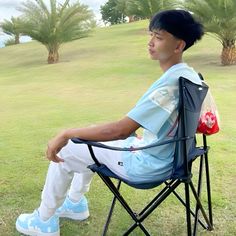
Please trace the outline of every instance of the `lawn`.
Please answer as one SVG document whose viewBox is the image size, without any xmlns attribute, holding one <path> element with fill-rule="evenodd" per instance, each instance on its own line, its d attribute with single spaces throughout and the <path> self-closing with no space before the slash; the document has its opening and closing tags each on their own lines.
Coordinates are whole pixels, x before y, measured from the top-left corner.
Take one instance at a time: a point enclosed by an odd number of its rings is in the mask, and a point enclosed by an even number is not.
<svg viewBox="0 0 236 236">
<path fill-rule="evenodd" d="M 60 63 L 53 65 L 46 65 L 47 51 L 43 46 L 35 42 L 0 49 L 0 119 L 1 123 L 0 132 L 0 235 L 7 236 L 19 236 L 15 229 L 15 219 L 21 212 L 30 212 L 38 206 L 48 164 L 44 154 L 48 140 L 64 128 L 77 127 L 110 121 L 123 117 L 134 105 L 137 100 L 143 93 L 161 74 L 157 62 L 149 60 L 147 49 L 148 38 L 146 29 L 148 21 L 139 22 L 98 29 L 89 37 L 63 45 L 60 51 Z M 212 233 L 206 232 L 199 228 L 200 235 L 236 235 L 236 124 L 235 120 L 236 108 L 236 66 L 225 67 L 221 66 L 219 57 L 221 50 L 221 45 L 213 38 L 206 35 L 202 41 L 186 52 L 185 61 L 202 73 L 210 86 L 218 107 L 221 118 L 221 132 L 208 138 L 211 147 L 210 154 L 210 161 L 212 188 L 212 195 L 215 229 Z M 91 216 L 87 221 L 79 223 L 61 220 L 61 236 L 87 235 L 91 236 L 100 235 L 109 205 L 111 195 L 99 179 L 95 177 L 88 195 Z M 153 216 L 147 219 L 146 224 L 151 228 L 152 235 L 186 235 L 184 211 L 172 196 Z M 154 190 L 148 191 L 134 190 L 124 185 L 122 190 L 126 192 L 128 199 L 137 210 L 143 203 L 152 197 Z M 117 212 L 112 223 L 113 230 L 109 231 L 109 235 L 121 235 L 123 231 L 131 222 L 129 217 L 117 204 Z M 138 230 L 132 235 L 142 235 Z"/>
</svg>

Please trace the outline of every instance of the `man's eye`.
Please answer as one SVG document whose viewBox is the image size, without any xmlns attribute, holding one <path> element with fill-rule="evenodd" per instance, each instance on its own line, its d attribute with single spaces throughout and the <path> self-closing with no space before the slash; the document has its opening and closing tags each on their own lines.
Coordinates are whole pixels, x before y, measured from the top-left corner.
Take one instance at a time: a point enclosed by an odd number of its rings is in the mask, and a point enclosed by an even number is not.
<svg viewBox="0 0 236 236">
<path fill-rule="evenodd" d="M 160 36 L 156 35 L 156 37 L 158 40 L 162 40 L 162 38 Z"/>
<path fill-rule="evenodd" d="M 153 37 L 154 33 L 150 32 L 149 35 L 151 37 Z"/>
<path fill-rule="evenodd" d="M 154 32 L 149 32 L 150 37 L 154 37 L 159 40 L 162 40 L 162 37 L 158 34 Z"/>
</svg>

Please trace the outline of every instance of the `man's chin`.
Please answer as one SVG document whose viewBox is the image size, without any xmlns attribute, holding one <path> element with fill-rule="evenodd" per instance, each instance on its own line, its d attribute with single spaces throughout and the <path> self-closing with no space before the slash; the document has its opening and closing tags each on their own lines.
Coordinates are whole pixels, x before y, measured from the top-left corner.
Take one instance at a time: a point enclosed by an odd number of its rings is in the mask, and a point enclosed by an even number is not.
<svg viewBox="0 0 236 236">
<path fill-rule="evenodd" d="M 155 57 L 151 55 L 150 54 L 150 59 L 153 60 L 157 60 L 159 59 Z"/>
</svg>

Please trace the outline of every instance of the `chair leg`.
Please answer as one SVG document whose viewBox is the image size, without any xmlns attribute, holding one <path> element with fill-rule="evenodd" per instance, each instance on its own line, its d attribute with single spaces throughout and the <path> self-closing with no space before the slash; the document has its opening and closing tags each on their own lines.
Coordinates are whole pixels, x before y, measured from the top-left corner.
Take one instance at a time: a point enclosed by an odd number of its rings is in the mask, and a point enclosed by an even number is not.
<svg viewBox="0 0 236 236">
<path fill-rule="evenodd" d="M 129 235 L 136 227 L 140 227 L 140 228 L 146 236 L 150 235 L 142 223 L 145 218 L 170 194 L 180 183 L 180 181 L 173 181 L 171 185 L 171 186 L 166 187 L 164 191 L 155 198 L 155 201 L 151 201 L 151 204 L 148 204 L 148 207 L 143 210 L 141 215 L 136 215 L 131 209 L 123 198 L 120 194 L 117 188 L 110 179 L 109 177 L 105 177 L 101 175 L 100 177 L 101 177 L 104 182 L 112 192 L 114 194 L 114 198 L 113 201 L 119 200 L 119 201 L 123 206 L 135 222 L 125 233 L 124 235 Z M 107 222 L 104 227 L 104 228 L 102 236 L 106 235 L 106 234 L 111 216 L 108 216 L 107 221 Z M 113 209 L 109 211 L 113 211 Z M 112 208 L 115 206 L 111 207 Z"/>
<path fill-rule="evenodd" d="M 206 178 L 207 190 L 208 202 L 208 206 L 209 218 L 211 225 L 210 229 L 208 230 L 213 230 L 213 216 L 212 212 L 211 195 L 210 178 L 209 170 L 208 157 L 208 151 L 207 140 L 206 135 L 203 135 L 203 141 L 204 149 L 207 150 L 204 156 L 205 158 L 205 162 Z"/>
<path fill-rule="evenodd" d="M 169 183 L 169 185 L 167 182 L 167 185 L 146 207 L 142 210 L 140 214 L 138 214 L 139 217 L 138 222 L 136 222 L 128 229 L 124 235 L 128 235 L 138 226 L 139 226 L 146 236 L 150 235 L 144 227 L 141 222 L 143 222 L 156 208 L 158 206 L 171 194 L 173 190 L 177 188 L 181 182 L 179 181 L 174 180 Z"/>
<path fill-rule="evenodd" d="M 106 222 L 103 229 L 102 236 L 105 236 L 108 230 L 108 229 L 111 219 L 115 205 L 117 198 L 114 194 L 114 196 L 112 202 L 107 218 Z M 117 187 L 118 192 L 120 190 L 121 182 L 121 180 L 119 180 L 116 189 Z"/>
<path fill-rule="evenodd" d="M 141 216 L 156 202 L 168 189 L 172 188 L 172 186 L 176 181 L 177 180 L 173 180 L 169 182 L 166 181 L 165 184 L 166 184 L 165 188 L 162 189 L 156 196 L 151 202 L 150 200 L 150 203 L 145 206 L 141 212 L 140 210 L 139 216 Z"/>
<path fill-rule="evenodd" d="M 176 197 L 183 205 L 186 209 L 186 203 L 185 202 L 179 195 L 176 191 L 173 191 L 173 193 Z M 204 224 L 199 218 L 197 222 L 204 228 L 202 229 L 206 229 L 209 228 L 205 225 Z M 190 209 L 190 212 L 193 217 L 195 217 L 195 213 Z"/>
<path fill-rule="evenodd" d="M 145 233 L 146 232 L 147 232 L 143 225 L 142 226 L 141 220 L 138 219 L 136 215 L 132 210 L 125 200 L 120 194 L 116 187 L 109 177 L 103 176 L 102 174 L 98 173 L 98 174 L 104 182 L 114 195 L 116 198 L 121 204 L 134 221 L 135 223 L 133 229 L 130 231 L 133 231 L 138 225 L 146 235 L 150 235 Z M 126 232 L 125 235 L 127 235 Z"/>
<path fill-rule="evenodd" d="M 202 182 L 203 166 L 203 156 L 201 156 L 200 159 L 199 173 L 198 182 L 198 187 L 197 194 L 200 199 L 201 192 Z M 193 236 L 195 236 L 197 231 L 197 228 L 199 220 L 199 208 L 198 204 L 196 204 L 195 213 L 194 227 L 193 232 Z"/>
<path fill-rule="evenodd" d="M 208 226 L 208 230 L 212 230 L 213 229 L 208 217 L 207 216 L 205 211 L 199 198 L 192 182 L 191 180 L 190 183 L 189 183 L 193 194 L 198 206 L 199 206 L 199 210 L 200 209 L 205 220 Z"/>
<path fill-rule="evenodd" d="M 211 230 L 213 229 L 213 217 L 212 210 L 211 195 L 210 179 L 209 169 L 208 158 L 208 153 L 206 153 L 205 156 L 205 160 L 206 176 L 207 191 L 208 199 L 208 203 L 209 219 L 212 227 L 210 227 L 212 228 L 208 230 Z"/>
<path fill-rule="evenodd" d="M 185 192 L 186 208 L 186 212 L 187 228 L 187 235 L 190 236 L 191 236 L 192 232 L 191 227 L 191 220 L 190 207 L 190 203 L 189 188 L 189 183 L 185 183 Z"/>
<path fill-rule="evenodd" d="M 137 222 L 131 226 L 123 235 L 124 236 L 128 236 L 135 228 L 139 226 L 140 228 L 146 236 L 150 236 L 149 232 L 148 232 L 144 226 L 143 227 L 142 223 L 139 223 Z"/>
</svg>

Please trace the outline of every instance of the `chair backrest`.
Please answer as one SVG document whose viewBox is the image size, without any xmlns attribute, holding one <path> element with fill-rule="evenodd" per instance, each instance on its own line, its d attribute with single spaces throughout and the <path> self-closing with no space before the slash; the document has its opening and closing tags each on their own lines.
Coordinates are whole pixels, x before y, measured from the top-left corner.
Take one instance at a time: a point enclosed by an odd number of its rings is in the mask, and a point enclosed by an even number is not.
<svg viewBox="0 0 236 236">
<path fill-rule="evenodd" d="M 188 162 L 190 161 L 191 157 L 190 153 L 195 146 L 195 136 L 199 119 L 201 108 L 201 106 L 206 95 L 208 90 L 208 86 L 202 81 L 202 85 L 196 84 L 185 78 L 181 77 L 179 79 L 179 120 L 177 134 L 177 138 L 186 137 L 190 138 L 184 141 L 177 142 L 176 147 L 174 161 L 173 177 L 184 178 L 189 178 Z"/>
</svg>

